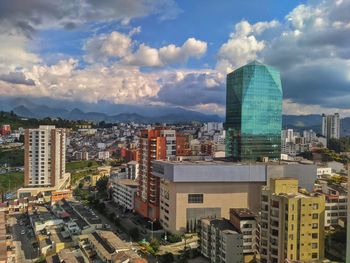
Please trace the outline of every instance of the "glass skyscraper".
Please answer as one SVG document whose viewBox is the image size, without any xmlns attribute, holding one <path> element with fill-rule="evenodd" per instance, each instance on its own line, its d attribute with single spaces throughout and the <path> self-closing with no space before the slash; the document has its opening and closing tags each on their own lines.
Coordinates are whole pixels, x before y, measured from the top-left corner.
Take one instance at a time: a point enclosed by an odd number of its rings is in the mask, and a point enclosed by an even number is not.
<svg viewBox="0 0 350 263">
<path fill-rule="evenodd" d="M 280 159 L 281 150 L 282 103 L 283 93 L 279 71 L 273 68 L 256 61 L 250 63 L 232 72 L 227 75 L 226 112 L 226 121 L 225 125 L 226 133 L 226 156 L 235 161 L 257 160 L 267 156 L 271 159 Z"/>
</svg>

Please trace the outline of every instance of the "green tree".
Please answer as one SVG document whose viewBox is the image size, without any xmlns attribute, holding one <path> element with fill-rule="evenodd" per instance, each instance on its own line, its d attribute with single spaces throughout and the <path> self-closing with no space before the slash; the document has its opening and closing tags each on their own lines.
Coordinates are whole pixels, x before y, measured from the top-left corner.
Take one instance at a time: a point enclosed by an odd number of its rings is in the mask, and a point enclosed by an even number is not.
<svg viewBox="0 0 350 263">
<path fill-rule="evenodd" d="M 154 238 L 153 238 L 150 243 L 150 245 L 154 251 L 154 252 L 158 252 L 160 245 L 160 243 L 158 239 Z"/>
<path fill-rule="evenodd" d="M 97 191 L 101 194 L 105 194 L 107 190 L 107 184 L 109 179 L 108 176 L 104 176 L 100 178 L 96 183 L 96 187 Z"/>
</svg>

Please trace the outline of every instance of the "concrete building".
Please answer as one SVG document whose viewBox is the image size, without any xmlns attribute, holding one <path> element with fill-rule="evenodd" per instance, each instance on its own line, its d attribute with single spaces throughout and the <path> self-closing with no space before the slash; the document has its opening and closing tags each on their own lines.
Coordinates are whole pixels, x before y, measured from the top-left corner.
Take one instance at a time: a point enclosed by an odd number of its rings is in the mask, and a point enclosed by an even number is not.
<svg viewBox="0 0 350 263">
<path fill-rule="evenodd" d="M 237 231 L 242 234 L 243 242 L 243 248 L 244 262 L 251 262 L 255 257 L 258 252 L 258 236 L 256 216 L 251 210 L 244 208 L 238 208 L 236 209 L 230 209 L 230 221 Z"/>
<path fill-rule="evenodd" d="M 339 220 L 347 217 L 347 204 L 348 200 L 347 195 L 347 189 L 342 186 L 338 184 L 331 183 L 325 180 L 319 180 L 319 184 L 321 185 L 321 190 L 325 195 L 325 227 L 338 226 Z"/>
<path fill-rule="evenodd" d="M 165 230 L 172 232 L 186 232 L 191 224 L 193 225 L 202 218 L 211 217 L 221 218 L 222 217 L 229 218 L 229 213 L 231 208 L 250 208 L 254 210 L 258 210 L 260 206 L 260 190 L 266 181 L 266 167 L 263 165 L 252 165 L 236 164 L 229 162 L 183 161 L 179 162 L 173 161 L 153 161 L 153 167 L 152 174 L 160 179 L 160 222 Z"/>
<path fill-rule="evenodd" d="M 153 176 L 151 173 L 151 160 L 160 160 L 170 158 L 175 158 L 177 151 L 177 147 L 181 148 L 183 147 L 179 147 L 180 140 L 177 142 L 176 131 L 162 128 L 155 128 L 157 129 L 143 130 L 141 131 L 140 140 L 140 146 L 139 179 L 138 177 L 139 187 L 135 201 L 135 210 L 144 217 L 154 220 L 159 218 L 159 186 L 160 182 L 158 177 Z"/>
<path fill-rule="evenodd" d="M 55 187 L 66 177 L 65 166 L 66 159 L 65 156 L 66 148 L 65 144 L 66 136 L 64 129 L 56 129 L 55 126 L 45 126 L 41 125 L 36 129 L 26 129 L 25 134 L 24 168 L 24 187 Z"/>
<path fill-rule="evenodd" d="M 131 245 L 123 241 L 112 232 L 110 231 L 96 231 L 86 235 L 79 236 L 79 246 L 83 249 L 84 253 L 90 258 L 95 257 L 97 262 L 107 262 L 105 263 L 114 262 L 136 262 L 141 258 L 136 252 L 132 251 Z M 146 261 L 138 261 L 141 262 L 148 262 Z"/>
<path fill-rule="evenodd" d="M 330 167 L 317 167 L 317 175 L 318 177 L 322 175 L 332 175 L 333 171 L 332 173 L 332 168 Z"/>
<path fill-rule="evenodd" d="M 340 137 L 340 115 L 337 113 L 333 114 L 335 115 L 328 115 L 322 114 L 322 135 L 327 138 L 327 140 L 334 138 L 337 139 L 341 138 Z"/>
<path fill-rule="evenodd" d="M 201 252 L 203 256 L 209 259 L 211 263 L 243 263 L 243 240 L 242 236 L 227 219 L 203 219 L 200 221 L 201 225 Z"/>
<path fill-rule="evenodd" d="M 112 184 L 112 198 L 115 203 L 131 211 L 135 210 L 134 209 L 134 197 L 137 191 L 138 186 L 138 182 L 130 179 L 118 179 L 120 180 L 115 180 Z"/>
<path fill-rule="evenodd" d="M 102 151 L 98 152 L 98 159 L 101 160 L 105 160 L 110 158 L 110 154 L 109 151 Z"/>
<path fill-rule="evenodd" d="M 139 175 L 139 163 L 136 161 L 131 161 L 127 163 L 127 169 L 128 179 L 135 180 L 137 180 Z"/>
<path fill-rule="evenodd" d="M 260 242 L 260 257 L 262 263 L 284 263 L 285 260 L 306 262 L 314 260 L 321 260 L 324 256 L 324 215 L 325 205 L 324 196 L 319 194 L 311 194 L 304 191 L 303 192 L 298 191 L 298 180 L 291 178 L 275 178 L 271 180 L 269 187 L 265 186 L 262 190 L 261 205 Z"/>
</svg>

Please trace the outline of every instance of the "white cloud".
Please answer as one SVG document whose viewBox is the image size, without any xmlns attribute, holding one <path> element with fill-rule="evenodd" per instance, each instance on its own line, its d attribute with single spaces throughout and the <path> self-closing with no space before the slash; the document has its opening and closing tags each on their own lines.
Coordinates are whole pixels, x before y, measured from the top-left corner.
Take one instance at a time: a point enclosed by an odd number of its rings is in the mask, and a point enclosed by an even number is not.
<svg viewBox="0 0 350 263">
<path fill-rule="evenodd" d="M 259 53 L 265 48 L 265 40 L 259 40 L 255 37 L 270 28 L 273 28 L 279 25 L 278 21 L 273 20 L 269 22 L 259 22 L 255 24 L 251 24 L 244 20 L 235 25 L 235 31 L 230 34 L 230 39 L 220 47 L 218 54 L 218 60 L 216 68 L 221 72 L 228 73 L 240 66 L 242 66 L 248 62 L 255 59 Z"/>
<path fill-rule="evenodd" d="M 161 66 L 162 66 L 162 63 L 159 57 L 158 49 L 152 48 L 144 44 L 141 44 L 135 53 L 131 53 L 124 57 L 123 61 L 122 62 L 127 65 L 156 67 Z"/>
<path fill-rule="evenodd" d="M 33 63 L 37 63 L 41 60 L 38 55 L 27 50 L 28 40 L 24 36 L 16 35 L 7 36 L 2 34 L 0 37 L 0 73 L 8 73 L 15 70 L 19 67 L 26 67 L 32 65 Z"/>
<path fill-rule="evenodd" d="M 181 47 L 177 47 L 176 45 L 172 44 L 158 49 L 150 47 L 142 43 L 135 52 L 131 53 L 124 57 L 122 63 L 129 65 L 155 67 L 159 67 L 171 64 L 178 63 L 183 63 L 187 61 L 190 57 L 198 58 L 205 54 L 207 49 L 207 43 L 203 41 L 197 40 L 194 38 L 188 38 L 185 42 Z"/>
<path fill-rule="evenodd" d="M 155 67 L 159 67 L 177 63 L 185 63 L 190 57 L 199 58 L 206 53 L 207 47 L 207 43 L 193 38 L 188 38 L 180 48 L 173 44 L 159 48 L 159 49 L 151 47 L 143 43 L 138 46 L 136 42 L 131 39 L 133 35 L 138 33 L 142 30 L 138 27 L 133 29 L 127 34 L 114 31 L 109 34 L 104 34 L 93 37 L 87 40 L 84 46 L 86 53 L 84 57 L 85 61 L 92 63 L 100 62 L 107 63 L 111 61 L 120 60 L 122 64 L 126 65 Z M 136 46 L 136 51 L 132 51 L 134 46 Z"/>
<path fill-rule="evenodd" d="M 105 100 L 117 103 L 137 103 L 170 104 L 202 111 L 223 113 L 225 98 L 225 74 L 256 58 L 270 65 L 277 67 L 281 71 L 285 98 L 284 111 L 288 114 L 328 113 L 336 111 L 349 117 L 350 54 L 350 1 L 332 0 L 314 1 L 298 6 L 287 15 L 284 21 L 263 21 L 252 24 L 244 20 L 236 24 L 227 41 L 223 43 L 218 51 L 215 69 L 196 70 L 180 69 L 165 70 L 169 65 L 186 63 L 191 58 L 198 59 L 206 53 L 208 47 L 206 42 L 191 37 L 179 45 L 171 44 L 157 48 L 149 44 L 139 43 L 133 40 L 135 34 L 141 33 L 141 28 L 137 27 L 126 33 L 115 31 L 109 34 L 97 35 L 88 40 L 85 44 L 87 66 L 75 59 L 64 59 L 50 66 L 43 64 L 39 55 L 28 49 L 28 36 L 38 28 L 71 26 L 88 21 L 122 21 L 129 24 L 131 18 L 160 13 L 158 8 L 168 0 L 156 0 L 160 4 L 145 8 L 145 1 L 109 1 L 83 0 L 82 14 L 75 14 L 76 0 L 68 2 L 62 0 L 51 2 L 44 0 L 33 0 L 31 6 L 20 6 L 20 0 L 13 0 L 16 6 L 13 16 L 23 13 L 24 21 L 14 26 L 15 19 L 0 20 L 3 33 L 6 23 L 11 34 L 0 35 L 0 76 L 2 76 L 0 95 L 45 96 L 73 100 L 83 100 L 93 102 Z M 8 16 L 8 10 L 0 4 L 0 15 Z M 158 67 L 156 72 L 149 70 L 143 71 L 142 67 Z M 40 14 L 38 22 L 27 14 Z M 58 4 L 67 4 L 54 10 Z"/>
<path fill-rule="evenodd" d="M 209 113 L 221 115 L 221 116 L 225 115 L 226 107 L 222 105 L 214 103 L 210 103 L 206 104 L 199 104 L 189 108 L 193 110 L 205 113 Z"/>
<path fill-rule="evenodd" d="M 84 58 L 87 62 L 91 63 L 100 62 L 107 62 L 110 57 L 121 58 L 127 55 L 130 51 L 132 43 L 130 36 L 121 33 L 116 31 L 114 31 L 107 35 L 104 34 L 88 39 L 84 46 L 85 51 L 86 50 L 87 54 Z"/>
<path fill-rule="evenodd" d="M 160 88 L 157 82 L 157 75 L 150 73 L 146 74 L 139 71 L 139 69 L 134 67 L 122 67 L 119 65 L 112 65 L 108 67 L 97 65 L 91 65 L 84 69 L 77 68 L 78 60 L 70 59 L 59 62 L 55 65 L 50 66 L 36 65 L 23 73 L 28 79 L 32 79 L 35 83 L 35 87 L 28 87 L 24 85 L 16 85 L 3 82 L 0 91 L 0 95 L 7 96 L 18 96 L 22 95 L 29 96 L 47 96 L 59 99 L 77 100 L 81 100 L 89 102 L 96 102 L 100 100 L 105 100 L 117 103 L 138 103 L 156 95 Z"/>
<path fill-rule="evenodd" d="M 203 41 L 197 40 L 194 38 L 190 38 L 185 41 L 185 42 L 181 47 L 177 47 L 173 44 L 163 47 L 159 49 L 159 55 L 161 59 L 161 61 L 165 64 L 176 63 L 181 62 L 185 62 L 191 57 L 198 58 L 205 54 L 207 49 L 207 43 Z"/>
</svg>

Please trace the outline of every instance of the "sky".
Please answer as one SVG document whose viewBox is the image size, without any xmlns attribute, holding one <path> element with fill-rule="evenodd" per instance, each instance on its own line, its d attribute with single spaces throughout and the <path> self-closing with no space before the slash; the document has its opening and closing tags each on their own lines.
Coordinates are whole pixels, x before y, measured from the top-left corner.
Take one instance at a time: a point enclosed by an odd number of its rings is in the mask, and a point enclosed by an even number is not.
<svg viewBox="0 0 350 263">
<path fill-rule="evenodd" d="M 116 104 L 175 106 L 211 114 L 225 115 L 226 74 L 255 59 L 280 70 L 284 94 L 283 109 L 285 114 L 301 115 L 339 112 L 343 116 L 350 116 L 350 0 L 299 0 L 291 1 L 269 0 L 205 0 L 201 1 L 195 0 L 58 0 L 54 1 L 40 0 L 0 1 L 0 97 L 49 97 L 54 99 L 94 103 L 105 101 Z"/>
</svg>

